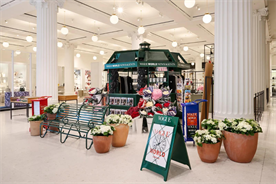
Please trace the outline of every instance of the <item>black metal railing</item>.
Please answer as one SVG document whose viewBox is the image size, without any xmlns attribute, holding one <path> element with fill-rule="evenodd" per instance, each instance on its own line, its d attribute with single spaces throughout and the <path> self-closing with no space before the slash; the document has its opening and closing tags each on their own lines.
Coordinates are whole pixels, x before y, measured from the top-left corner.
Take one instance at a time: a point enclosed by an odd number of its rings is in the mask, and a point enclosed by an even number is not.
<svg viewBox="0 0 276 184">
<path fill-rule="evenodd" d="M 255 119 L 256 121 L 260 121 L 262 116 L 262 114 L 264 110 L 265 101 L 263 100 L 265 100 L 264 97 L 264 91 L 259 92 L 255 93 L 254 98 L 254 113 Z"/>
</svg>

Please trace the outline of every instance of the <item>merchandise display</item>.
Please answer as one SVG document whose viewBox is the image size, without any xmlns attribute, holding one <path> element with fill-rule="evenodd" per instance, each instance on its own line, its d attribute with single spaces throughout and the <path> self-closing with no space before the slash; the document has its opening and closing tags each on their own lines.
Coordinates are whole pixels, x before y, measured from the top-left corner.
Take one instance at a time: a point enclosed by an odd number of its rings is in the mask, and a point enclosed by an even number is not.
<svg viewBox="0 0 276 184">
<path fill-rule="evenodd" d="M 166 182 L 173 183 L 216 184 L 273 184 L 276 180 L 275 169 L 276 115 L 276 0 L 96 0 L 84 1 L 78 0 L 3 0 L 1 4 L 0 55 L 0 84 L 1 170 L 0 183 L 94 183 L 127 184 L 134 183 L 149 184 Z"/>
</svg>

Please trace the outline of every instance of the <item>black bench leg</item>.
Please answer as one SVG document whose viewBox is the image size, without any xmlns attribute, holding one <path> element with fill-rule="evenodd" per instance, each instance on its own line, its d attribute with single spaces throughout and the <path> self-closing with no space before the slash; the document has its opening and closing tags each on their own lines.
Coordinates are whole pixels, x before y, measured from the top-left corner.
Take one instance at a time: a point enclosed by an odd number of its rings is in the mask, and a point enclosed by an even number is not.
<svg viewBox="0 0 276 184">
<path fill-rule="evenodd" d="M 40 125 L 40 137 L 43 138 L 44 138 L 48 131 L 49 127 L 48 125 L 47 127 L 44 134 L 42 135 L 41 129 L 41 125 L 43 127 L 44 126 L 44 122 L 43 121 Z M 43 131 L 43 128 L 42 129 Z"/>
<path fill-rule="evenodd" d="M 88 150 L 92 147 L 93 143 L 93 139 L 92 138 L 88 138 L 88 137 L 90 130 L 86 133 L 86 149 Z M 91 143 L 88 148 L 88 139 L 91 140 Z"/>
<path fill-rule="evenodd" d="M 60 141 L 61 143 L 65 143 L 65 142 L 67 139 L 73 125 L 73 123 L 70 127 L 70 128 L 67 133 L 67 134 L 63 132 L 65 131 L 61 130 L 64 128 L 62 126 L 60 129 Z M 64 140 L 62 138 L 62 134 L 66 134 L 66 136 Z"/>
</svg>

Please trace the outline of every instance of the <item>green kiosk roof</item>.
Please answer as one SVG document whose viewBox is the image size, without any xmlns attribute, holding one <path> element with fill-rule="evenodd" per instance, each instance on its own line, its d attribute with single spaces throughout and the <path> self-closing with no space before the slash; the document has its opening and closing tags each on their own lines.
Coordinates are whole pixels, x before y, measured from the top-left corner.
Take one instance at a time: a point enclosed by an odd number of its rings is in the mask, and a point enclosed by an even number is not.
<svg viewBox="0 0 276 184">
<path fill-rule="evenodd" d="M 150 44 L 146 42 L 144 42 L 140 44 L 140 50 L 115 51 L 113 54 L 105 65 L 104 70 L 113 69 L 135 68 L 140 67 L 165 67 L 174 68 L 174 70 L 181 70 L 190 69 L 190 64 L 186 62 L 186 60 L 178 53 L 168 51 L 170 50 L 164 49 L 150 49 Z"/>
</svg>

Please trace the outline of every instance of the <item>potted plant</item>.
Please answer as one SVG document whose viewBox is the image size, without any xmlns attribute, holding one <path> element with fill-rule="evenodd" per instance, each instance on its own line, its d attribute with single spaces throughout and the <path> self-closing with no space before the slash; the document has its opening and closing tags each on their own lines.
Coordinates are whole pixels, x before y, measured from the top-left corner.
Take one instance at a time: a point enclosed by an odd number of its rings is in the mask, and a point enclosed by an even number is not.
<svg viewBox="0 0 276 184">
<path fill-rule="evenodd" d="M 97 153 L 104 153 L 109 152 L 112 140 L 113 135 L 115 128 L 111 126 L 105 124 L 105 123 L 102 125 L 96 125 L 91 131 L 92 136 L 93 134 L 93 139 L 94 147 Z"/>
<path fill-rule="evenodd" d="M 43 121 L 45 119 L 45 115 L 44 114 L 42 115 L 37 115 L 37 116 L 35 115 L 31 117 L 28 119 L 30 123 L 30 130 L 31 136 L 38 136 L 42 134 L 43 130 L 43 126 L 40 127 L 40 125 Z"/>
<path fill-rule="evenodd" d="M 223 139 L 225 149 L 227 154 L 230 159 L 236 162 L 243 163 L 247 163 L 251 162 L 254 156 L 257 149 L 258 141 L 258 133 L 263 131 L 259 124 L 255 121 L 251 119 L 250 120 L 241 118 L 242 119 L 235 119 L 232 121 L 226 119 L 220 122 L 219 123 L 219 129 L 224 130 L 223 132 L 225 139 L 224 141 Z"/>
<path fill-rule="evenodd" d="M 59 105 L 57 104 L 53 104 L 51 105 L 50 105 L 44 108 L 44 113 L 46 113 L 47 119 L 49 121 L 55 120 L 56 119 L 56 115 L 58 111 Z M 60 130 L 56 127 L 50 127 L 49 130 L 58 131 Z M 58 124 L 57 125 L 58 127 Z"/>
<path fill-rule="evenodd" d="M 202 129 L 211 130 L 219 130 L 218 123 L 219 125 L 219 120 L 213 119 L 204 119 L 201 123 L 201 125 Z"/>
<path fill-rule="evenodd" d="M 116 128 L 113 135 L 112 146 L 115 147 L 121 147 L 125 146 L 128 135 L 129 130 L 129 126 L 131 126 L 133 122 L 132 119 L 132 117 L 128 115 L 122 115 L 110 114 L 106 119 L 107 124 L 109 124 L 114 127 Z"/>
<path fill-rule="evenodd" d="M 200 158 L 203 162 L 212 163 L 213 163 L 217 160 L 221 145 L 222 132 L 219 130 L 197 130 L 193 138 L 197 146 L 197 150 Z"/>
</svg>

